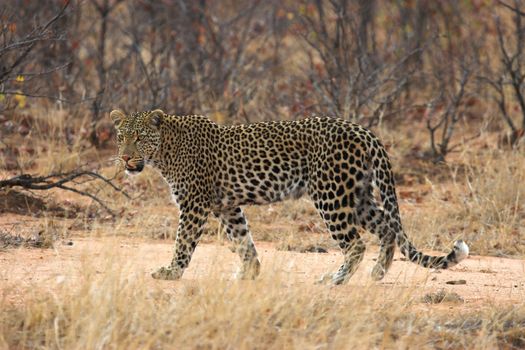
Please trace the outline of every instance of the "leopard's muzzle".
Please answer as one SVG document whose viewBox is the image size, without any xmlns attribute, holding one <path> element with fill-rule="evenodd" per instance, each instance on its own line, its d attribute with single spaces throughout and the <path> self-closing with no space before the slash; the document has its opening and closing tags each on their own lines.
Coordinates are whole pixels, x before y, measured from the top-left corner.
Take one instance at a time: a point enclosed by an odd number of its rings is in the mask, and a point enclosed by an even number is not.
<svg viewBox="0 0 525 350">
<path fill-rule="evenodd" d="M 130 160 L 126 162 L 125 161 L 125 165 L 126 173 L 129 174 L 134 175 L 140 173 L 144 168 L 144 164 L 145 166 L 144 160 Z"/>
</svg>

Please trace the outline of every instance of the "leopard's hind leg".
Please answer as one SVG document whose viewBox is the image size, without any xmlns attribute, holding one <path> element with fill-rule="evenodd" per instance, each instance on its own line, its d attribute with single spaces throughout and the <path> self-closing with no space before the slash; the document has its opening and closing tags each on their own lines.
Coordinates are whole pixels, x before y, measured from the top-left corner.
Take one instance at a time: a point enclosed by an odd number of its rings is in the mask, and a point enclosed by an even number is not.
<svg viewBox="0 0 525 350">
<path fill-rule="evenodd" d="M 380 241 L 380 252 L 376 263 L 372 270 L 371 276 L 375 280 L 381 280 L 385 275 L 392 264 L 395 250 L 396 229 L 398 226 L 395 221 L 388 217 L 383 209 L 377 206 L 374 200 L 368 197 L 358 208 L 358 220 L 362 228 L 378 236 Z"/>
<path fill-rule="evenodd" d="M 330 280 L 335 284 L 341 284 L 347 282 L 349 278 L 353 275 L 364 256 L 365 249 L 365 245 L 358 232 L 358 226 L 351 201 L 353 201 L 354 195 L 353 190 L 349 193 L 346 193 L 336 198 L 334 193 L 328 195 L 322 194 L 315 195 L 314 203 L 325 223 L 332 237 L 338 244 L 344 256 L 344 261 L 336 273 L 324 275 L 319 282 L 325 282 Z M 324 198 L 333 198 L 327 200 Z"/>
<path fill-rule="evenodd" d="M 233 249 L 238 253 L 242 263 L 242 268 L 236 276 L 241 279 L 249 279 L 254 278 L 260 273 L 260 263 L 257 256 L 257 252 L 251 235 L 249 231 L 247 221 L 241 207 L 226 209 L 214 214 L 220 219 L 228 238 L 233 244 Z"/>
</svg>

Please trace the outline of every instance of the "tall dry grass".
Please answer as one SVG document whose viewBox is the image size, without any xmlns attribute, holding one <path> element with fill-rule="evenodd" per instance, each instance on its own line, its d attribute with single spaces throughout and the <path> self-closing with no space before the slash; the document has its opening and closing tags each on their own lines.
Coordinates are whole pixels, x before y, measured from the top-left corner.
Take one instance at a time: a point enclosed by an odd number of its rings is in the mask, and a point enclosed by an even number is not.
<svg viewBox="0 0 525 350">
<path fill-rule="evenodd" d="M 479 255 L 511 256 L 520 257 L 525 256 L 525 219 L 524 194 L 522 188 L 525 178 L 525 158 L 522 150 L 498 149 L 494 147 L 474 148 L 465 146 L 464 151 L 454 156 L 447 164 L 433 166 L 428 169 L 404 168 L 397 163 L 397 172 L 402 174 L 407 171 L 408 177 L 418 179 L 412 183 L 405 183 L 397 187 L 401 206 L 401 214 L 406 230 L 418 247 L 427 249 L 431 248 L 446 251 L 452 242 L 458 239 L 465 239 L 471 248 L 471 253 Z"/>
<path fill-rule="evenodd" d="M 482 253 L 492 250 L 496 253 L 504 255 L 525 255 L 525 221 L 524 192 L 522 186 L 525 182 L 525 159 L 521 153 L 507 152 L 495 152 L 484 156 L 476 156 L 467 170 L 464 181 L 466 189 L 462 197 L 463 207 L 460 214 L 471 227 L 477 228 L 477 238 L 473 235 L 472 242 Z"/>
<path fill-rule="evenodd" d="M 471 348 L 490 349 L 498 347 L 525 346 L 525 302 L 510 308 L 490 305 L 473 309 L 460 302 L 451 302 L 436 306 L 427 304 L 418 295 L 416 285 L 405 288 L 393 288 L 379 284 L 353 285 L 333 288 L 311 284 L 290 283 L 288 275 L 284 272 L 268 273 L 255 281 L 232 281 L 218 277 L 213 271 L 207 271 L 204 278 L 194 281 L 167 282 L 150 280 L 145 272 L 134 270 L 129 258 L 118 255 L 118 247 L 110 245 L 96 258 L 86 255 L 82 259 L 79 271 L 63 270 L 54 280 L 17 285 L 4 285 L 1 290 L 0 307 L 0 348 L 89 349 L 175 349 L 198 348 L 221 349 L 229 348 L 242 349 L 292 348 L 303 349 L 335 348 L 340 349 L 383 348 Z"/>
</svg>

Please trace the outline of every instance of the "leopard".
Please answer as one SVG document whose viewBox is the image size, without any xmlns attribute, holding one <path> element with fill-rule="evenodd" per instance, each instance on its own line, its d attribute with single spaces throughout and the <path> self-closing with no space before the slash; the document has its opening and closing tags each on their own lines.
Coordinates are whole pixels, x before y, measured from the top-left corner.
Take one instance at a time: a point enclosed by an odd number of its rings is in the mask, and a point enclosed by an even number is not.
<svg viewBox="0 0 525 350">
<path fill-rule="evenodd" d="M 328 116 L 314 116 L 294 120 L 268 121 L 228 125 L 219 124 L 202 115 L 170 115 L 159 109 L 127 114 L 118 108 L 109 113 L 116 130 L 118 160 L 129 175 L 141 173 L 146 165 L 156 169 L 168 184 L 173 200 L 178 207 L 179 219 L 175 237 L 173 257 L 169 265 L 160 268 L 151 274 L 154 279 L 176 280 L 182 277 L 203 234 L 205 224 L 211 215 L 218 218 L 234 251 L 240 256 L 241 265 L 237 275 L 241 279 L 252 279 L 260 275 L 261 263 L 243 209 L 249 205 L 261 205 L 308 196 L 313 203 L 328 231 L 343 254 L 343 264 L 334 272 L 323 275 L 319 281 L 337 284 L 346 283 L 355 272 L 365 253 L 365 245 L 361 235 L 364 231 L 378 236 L 379 253 L 371 272 L 372 280 L 380 281 L 392 265 L 396 244 L 406 259 L 423 267 L 434 269 L 448 269 L 469 256 L 469 246 L 462 240 L 457 240 L 448 254 L 440 256 L 427 255 L 416 248 L 402 227 L 391 162 L 385 147 L 369 129 L 341 118 Z"/>
</svg>

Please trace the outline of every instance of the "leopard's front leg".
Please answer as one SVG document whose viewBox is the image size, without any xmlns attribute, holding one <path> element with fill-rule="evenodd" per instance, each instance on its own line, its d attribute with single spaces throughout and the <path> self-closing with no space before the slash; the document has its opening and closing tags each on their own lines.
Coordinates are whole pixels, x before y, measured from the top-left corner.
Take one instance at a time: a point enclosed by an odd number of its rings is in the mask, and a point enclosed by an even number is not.
<svg viewBox="0 0 525 350">
<path fill-rule="evenodd" d="M 203 228 L 208 216 L 208 210 L 202 207 L 196 206 L 189 206 L 185 207 L 181 206 L 180 209 L 179 223 L 176 236 L 174 251 L 174 255 L 171 264 L 167 267 L 162 267 L 152 274 L 153 279 L 176 280 L 181 278 L 190 261 L 194 251 L 202 234 Z"/>
</svg>

